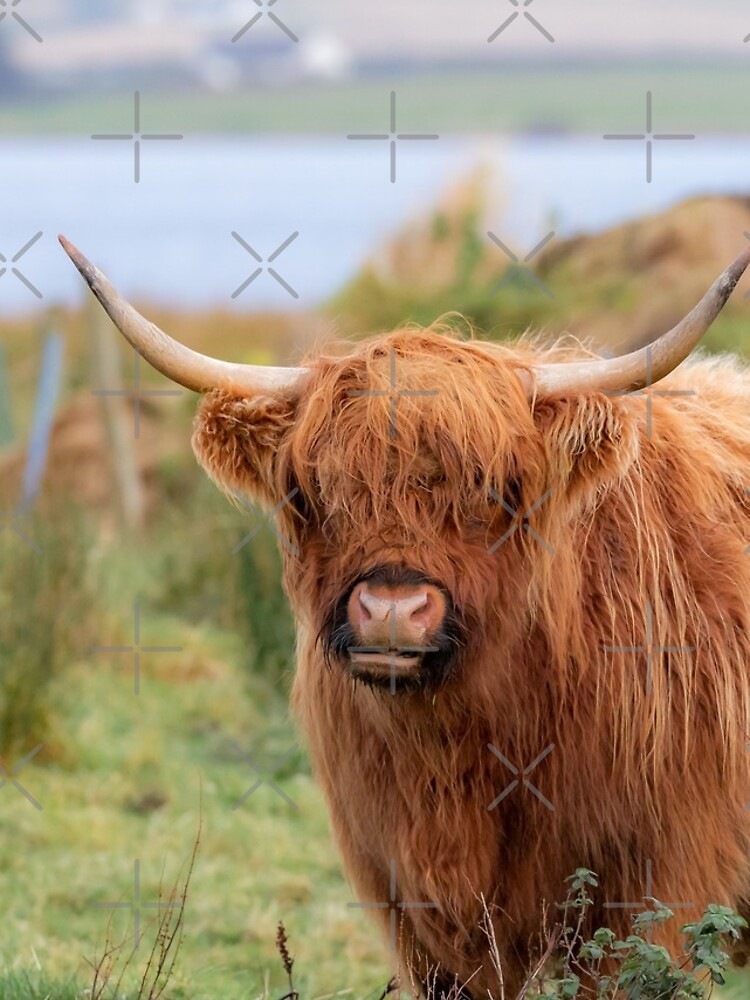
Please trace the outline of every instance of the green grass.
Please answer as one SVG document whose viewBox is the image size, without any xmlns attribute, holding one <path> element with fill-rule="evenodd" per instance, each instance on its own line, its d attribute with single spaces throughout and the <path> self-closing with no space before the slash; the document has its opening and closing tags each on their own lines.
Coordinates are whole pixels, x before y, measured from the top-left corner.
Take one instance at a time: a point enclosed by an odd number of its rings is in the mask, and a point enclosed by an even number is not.
<svg viewBox="0 0 750 1000">
<path fill-rule="evenodd" d="M 151 619 L 144 624 L 146 642 L 157 644 L 181 641 L 185 653 L 143 655 L 142 695 L 134 697 L 130 657 L 99 654 L 86 657 L 55 686 L 59 737 L 67 748 L 64 762 L 48 761 L 44 751 L 17 776 L 44 809 L 40 813 L 11 785 L 0 790 L 0 906 L 5 916 L 0 958 L 0 993 L 6 1000 L 47 995 L 44 978 L 35 986 L 24 985 L 27 971 L 33 985 L 35 970 L 54 983 L 73 979 L 82 989 L 90 979 L 86 962 L 100 954 L 111 912 L 96 903 L 131 900 L 134 859 L 139 858 L 144 901 L 167 893 L 183 872 L 200 825 L 200 849 L 186 911 L 184 944 L 169 996 L 193 998 L 245 998 L 283 990 L 284 977 L 273 946 L 277 922 L 283 918 L 290 936 L 299 984 L 307 998 L 355 987 L 359 997 L 387 981 L 386 955 L 362 911 L 346 908 L 351 897 L 329 835 L 325 808 L 310 776 L 304 751 L 297 751 L 274 777 L 299 808 L 292 809 L 267 785 L 262 786 L 235 811 L 232 807 L 255 781 L 253 769 L 231 748 L 234 741 L 265 769 L 297 740 L 280 695 L 268 684 L 246 681 L 237 643 L 205 630 L 187 630 L 178 621 Z M 124 982 L 128 993 L 138 978 L 153 932 L 146 928 L 143 943 Z M 118 940 L 133 932 L 128 912 L 114 913 L 111 935 Z M 145 911 L 144 928 L 154 913 Z"/>
<path fill-rule="evenodd" d="M 695 132 L 747 132 L 747 119 L 742 102 L 726 96 L 743 92 L 746 81 L 746 62 L 727 60 L 690 64 L 646 61 L 630 64 L 554 65 L 519 65 L 471 70 L 448 69 L 384 78 L 249 89 L 224 95 L 203 92 L 151 93 L 144 107 L 144 128 L 177 130 L 193 136 L 202 133 L 342 133 L 382 129 L 387 110 L 387 91 L 394 86 L 399 95 L 400 128 L 453 133 L 490 132 L 551 127 L 598 133 L 641 130 L 644 124 L 646 89 L 654 92 L 654 116 L 659 128 Z M 0 109 L 0 134 L 89 134 L 131 127 L 132 92 L 29 101 Z"/>
</svg>

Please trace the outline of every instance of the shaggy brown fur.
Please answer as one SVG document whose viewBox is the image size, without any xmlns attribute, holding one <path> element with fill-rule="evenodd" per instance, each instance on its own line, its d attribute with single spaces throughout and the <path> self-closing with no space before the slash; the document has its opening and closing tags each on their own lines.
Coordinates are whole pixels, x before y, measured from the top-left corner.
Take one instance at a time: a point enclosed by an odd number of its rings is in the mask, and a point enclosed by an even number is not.
<svg viewBox="0 0 750 1000">
<path fill-rule="evenodd" d="M 395 859 L 399 901 L 435 901 L 436 908 L 402 908 L 405 951 L 417 950 L 423 970 L 437 965 L 479 990 L 494 985 L 480 923 L 482 895 L 492 907 L 510 996 L 529 963 L 542 902 L 561 899 L 564 878 L 580 865 L 600 873 L 603 901 L 642 901 L 650 862 L 656 898 L 694 906 L 677 912 L 687 920 L 710 901 L 742 908 L 750 898 L 750 786 L 745 738 L 750 692 L 750 498 L 750 374 L 731 358 L 689 361 L 656 388 L 694 394 L 652 397 L 652 433 L 648 435 L 644 394 L 619 397 L 590 393 L 530 401 L 517 373 L 555 355 L 526 342 L 505 348 L 407 329 L 356 345 L 346 357 L 317 359 L 295 398 L 231 398 L 217 393 L 205 399 L 197 420 L 193 444 L 200 461 L 223 488 L 244 491 L 274 506 L 296 485 L 300 492 L 280 513 L 280 530 L 298 546 L 298 557 L 284 550 L 286 586 L 299 623 L 294 703 L 302 721 L 348 873 L 361 900 L 388 901 L 390 861 Z M 332 609 L 359 576 L 383 562 L 413 568 L 442 583 L 465 627 L 466 642 L 442 685 L 397 694 L 355 684 L 339 664 L 326 665 L 319 638 Z M 396 352 L 398 388 L 438 392 L 435 396 L 399 396 L 395 439 L 390 432 L 390 400 L 384 396 L 350 396 L 350 390 L 389 390 L 391 348 Z M 554 808 L 550 808 L 522 782 L 491 811 L 488 807 L 515 777 L 487 746 L 493 744 L 520 772 L 550 745 L 554 747 L 527 777 Z M 487 551 L 511 526 L 510 514 L 490 496 L 491 487 L 522 513 L 552 491 L 526 522 L 545 542 L 521 527 L 491 554 Z M 599 909 L 595 918 L 627 934 L 632 908 Z M 663 943 L 676 946 L 680 919 Z M 654 649 L 645 655 L 649 619 Z"/>
</svg>

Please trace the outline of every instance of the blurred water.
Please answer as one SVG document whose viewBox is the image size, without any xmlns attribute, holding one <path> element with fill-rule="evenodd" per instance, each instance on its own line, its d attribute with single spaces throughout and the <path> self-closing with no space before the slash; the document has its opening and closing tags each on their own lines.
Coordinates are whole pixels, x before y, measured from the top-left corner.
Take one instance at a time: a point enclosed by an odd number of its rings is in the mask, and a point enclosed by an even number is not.
<svg viewBox="0 0 750 1000">
<path fill-rule="evenodd" d="M 655 144 L 653 183 L 646 183 L 644 142 L 606 142 L 598 137 L 483 138 L 400 143 L 396 184 L 390 184 L 387 142 L 352 142 L 345 139 L 188 137 L 179 142 L 143 142 L 141 182 L 134 184 L 132 143 L 124 141 L 94 142 L 86 136 L 76 139 L 9 139 L 0 141 L 0 161 L 4 179 L 0 218 L 0 252 L 9 259 L 40 230 L 45 234 L 15 265 L 49 302 L 74 302 L 82 295 L 80 282 L 55 242 L 56 233 L 64 232 L 113 277 L 126 295 L 171 306 L 257 308 L 311 307 L 330 296 L 393 231 L 431 206 L 448 185 L 481 164 L 490 166 L 501 194 L 492 222 L 493 231 L 523 256 L 553 227 L 560 235 L 595 229 L 660 208 L 689 195 L 708 192 L 746 192 L 750 186 L 750 139 L 712 138 Z M 272 264 L 280 276 L 299 294 L 297 301 L 267 273 L 263 273 L 233 301 L 231 295 L 259 265 L 230 235 L 234 229 L 265 259 L 296 230 L 300 235 Z M 30 288 L 8 271 L 0 279 L 0 311 L 14 314 L 40 304 Z"/>
</svg>

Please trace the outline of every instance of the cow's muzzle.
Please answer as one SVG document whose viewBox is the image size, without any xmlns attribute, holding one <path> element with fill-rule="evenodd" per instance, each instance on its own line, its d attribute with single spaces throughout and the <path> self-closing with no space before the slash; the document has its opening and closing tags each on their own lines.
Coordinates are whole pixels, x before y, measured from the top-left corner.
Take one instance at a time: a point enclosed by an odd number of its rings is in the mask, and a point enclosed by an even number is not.
<svg viewBox="0 0 750 1000">
<path fill-rule="evenodd" d="M 376 568 L 358 579 L 338 603 L 327 642 L 327 655 L 340 661 L 354 678 L 370 684 L 395 690 L 437 683 L 445 678 L 460 640 L 456 617 L 445 589 L 420 573 L 400 567 L 389 566 Z"/>
</svg>

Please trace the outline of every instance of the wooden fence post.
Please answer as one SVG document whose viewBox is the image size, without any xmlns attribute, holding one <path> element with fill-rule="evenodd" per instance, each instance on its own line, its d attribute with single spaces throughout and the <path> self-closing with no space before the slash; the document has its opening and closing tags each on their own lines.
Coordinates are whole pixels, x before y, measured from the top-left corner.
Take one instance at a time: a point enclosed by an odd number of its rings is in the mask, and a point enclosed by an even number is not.
<svg viewBox="0 0 750 1000">
<path fill-rule="evenodd" d="M 118 488 L 117 492 L 122 520 L 128 528 L 139 530 L 143 523 L 145 506 L 142 484 L 138 468 L 136 453 L 133 415 L 128 405 L 128 397 L 123 395 L 99 395 Z M 122 391 L 122 382 L 120 370 L 119 339 L 115 338 L 112 327 L 101 308 L 92 297 L 88 295 L 86 313 L 91 347 L 93 386 L 100 391 Z"/>
<path fill-rule="evenodd" d="M 14 433 L 11 409 L 10 386 L 7 361 L 7 354 L 4 347 L 0 344 L 0 447 L 10 444 L 14 441 Z"/>
</svg>

